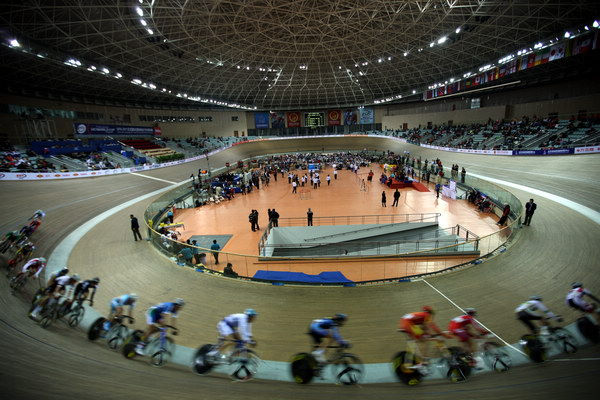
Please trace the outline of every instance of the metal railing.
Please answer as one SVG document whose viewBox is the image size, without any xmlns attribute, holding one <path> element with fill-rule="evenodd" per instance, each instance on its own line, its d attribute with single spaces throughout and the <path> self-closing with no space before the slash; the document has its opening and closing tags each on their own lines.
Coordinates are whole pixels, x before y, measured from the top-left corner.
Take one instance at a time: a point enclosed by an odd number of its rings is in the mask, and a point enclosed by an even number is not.
<svg viewBox="0 0 600 400">
<path fill-rule="evenodd" d="M 215 265 L 205 255 L 212 253 L 210 249 L 188 245 L 159 234 L 153 227 L 164 217 L 164 213 L 175 200 L 191 194 L 191 188 L 180 186 L 172 191 L 165 193 L 149 205 L 145 213 L 145 222 L 147 226 L 149 239 L 157 249 L 175 259 L 184 247 L 190 247 L 204 265 L 198 267 L 219 274 L 221 266 L 231 262 L 241 279 L 256 280 L 252 277 L 258 269 L 282 271 L 294 271 L 298 266 L 298 259 L 293 260 L 288 257 L 268 257 L 268 261 L 259 254 L 251 255 L 219 251 L 220 265 Z M 465 245 L 474 245 L 483 257 L 496 251 L 513 238 L 520 223 L 524 207 L 518 198 L 504 188 L 487 181 L 473 177 L 467 174 L 465 182 L 459 185 L 467 189 L 476 188 L 487 195 L 497 205 L 509 204 L 511 208 L 510 221 L 506 226 L 498 231 L 482 237 L 478 237 L 464 227 L 456 227 L 456 235 L 465 236 L 465 242 L 443 246 L 439 244 L 437 248 L 419 250 L 403 254 L 404 257 L 420 257 L 436 251 L 440 252 L 454 247 L 458 249 L 465 248 Z M 355 279 L 356 282 L 382 282 L 396 280 L 401 277 L 432 274 L 457 267 L 456 258 L 437 259 L 438 265 L 430 271 L 428 266 L 423 273 L 414 274 L 414 261 L 401 257 L 373 255 L 353 257 L 337 257 L 353 264 L 353 268 L 359 268 L 361 275 L 377 269 L 382 279 L 373 279 L 368 277 Z M 318 274 L 322 269 L 318 258 L 304 258 L 299 262 L 306 266 L 305 273 L 311 273 L 311 267 Z M 306 219 L 297 218 L 303 225 Z M 280 218 L 280 227 L 285 219 Z M 444 178 L 441 183 L 446 183 L 448 179 Z M 313 223 L 318 220 L 315 216 Z M 458 265 L 464 264 L 463 260 Z"/>
</svg>

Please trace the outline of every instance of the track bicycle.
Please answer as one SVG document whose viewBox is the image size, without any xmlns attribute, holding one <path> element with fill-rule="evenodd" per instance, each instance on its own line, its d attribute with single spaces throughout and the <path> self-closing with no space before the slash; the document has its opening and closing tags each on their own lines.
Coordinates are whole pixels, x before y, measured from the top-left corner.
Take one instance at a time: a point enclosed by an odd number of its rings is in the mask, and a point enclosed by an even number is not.
<svg viewBox="0 0 600 400">
<path fill-rule="evenodd" d="M 485 341 L 480 344 L 479 348 L 483 359 L 486 365 L 492 370 L 498 372 L 506 372 L 512 367 L 512 361 L 509 355 L 498 342 L 489 340 L 489 337 L 484 336 L 481 340 Z"/>
<path fill-rule="evenodd" d="M 172 335 L 177 335 L 178 329 L 170 325 L 161 325 L 157 336 L 156 334 L 147 344 L 144 349 L 145 356 L 150 356 L 150 362 L 153 366 L 160 367 L 165 366 L 172 355 L 175 348 L 174 340 L 168 336 L 169 329 L 172 330 Z M 122 347 L 122 353 L 125 358 L 132 359 L 138 355 L 135 350 L 141 339 L 141 334 L 133 335 Z"/>
<path fill-rule="evenodd" d="M 61 318 L 67 316 L 67 322 L 70 327 L 77 327 L 83 318 L 85 313 L 85 309 L 82 304 L 86 301 L 92 302 L 88 299 L 83 298 L 79 298 L 73 303 L 63 302 L 59 308 L 59 317 Z"/>
<path fill-rule="evenodd" d="M 426 339 L 434 342 L 436 352 L 439 357 L 431 358 L 429 363 L 423 363 L 423 358 L 419 353 L 416 340 L 409 338 L 407 345 L 407 350 L 399 352 L 392 358 L 392 365 L 393 369 L 400 381 L 407 385 L 412 386 L 420 384 L 425 377 L 433 375 L 437 369 L 449 380 L 456 383 L 466 381 L 470 376 L 472 369 L 471 365 L 472 361 L 471 356 L 459 347 L 446 347 L 444 340 L 438 337 L 440 335 L 433 335 Z"/>
<path fill-rule="evenodd" d="M 325 363 L 320 362 L 310 353 L 298 353 L 293 356 L 290 365 L 292 377 L 297 384 L 308 384 L 317 376 L 321 377 L 326 367 L 330 365 L 336 383 L 346 385 L 351 385 L 358 384 L 361 380 L 364 374 L 364 366 L 359 357 L 353 354 L 346 352 L 346 347 L 338 346 L 327 346 L 328 349 L 336 349 L 327 359 Z"/>
<path fill-rule="evenodd" d="M 533 362 L 540 363 L 546 360 L 550 351 L 554 349 L 560 353 L 564 352 L 569 353 L 575 353 L 577 350 L 577 342 L 573 335 L 571 334 L 565 329 L 561 327 L 556 327 L 548 326 L 549 335 L 543 335 L 539 334 L 537 335 L 528 334 L 521 337 L 519 344 L 523 347 L 524 351 Z"/>
<path fill-rule="evenodd" d="M 595 344 L 600 342 L 600 327 L 597 321 L 591 313 L 582 312 L 576 323 L 578 329 L 582 336 L 589 340 L 591 342 Z M 592 303 L 591 305 L 596 315 L 600 315 L 600 308 L 597 308 L 596 304 Z"/>
<path fill-rule="evenodd" d="M 218 350 L 220 345 L 216 344 L 206 344 L 200 347 L 194 355 L 192 368 L 197 374 L 206 375 L 214 368 L 221 365 L 231 365 L 232 371 L 229 375 L 231 379 L 238 381 L 247 381 L 253 378 L 262 362 L 257 353 L 247 347 L 243 341 L 239 340 L 224 340 L 237 343 L 235 348 L 229 355 L 222 355 Z"/>
<path fill-rule="evenodd" d="M 114 322 L 110 326 L 108 330 L 105 329 L 105 324 L 108 320 L 103 317 L 98 318 L 91 326 L 88 331 L 88 339 L 93 342 L 99 338 L 105 338 L 108 346 L 113 350 L 118 350 L 126 340 L 129 334 L 129 331 L 124 321 L 127 320 L 130 325 L 134 323 L 135 319 L 129 316 L 121 315 L 114 318 Z"/>
<path fill-rule="evenodd" d="M 28 273 L 20 273 L 10 279 L 9 284 L 10 290 L 12 295 L 13 295 L 18 291 L 26 284 L 28 276 Z"/>
</svg>

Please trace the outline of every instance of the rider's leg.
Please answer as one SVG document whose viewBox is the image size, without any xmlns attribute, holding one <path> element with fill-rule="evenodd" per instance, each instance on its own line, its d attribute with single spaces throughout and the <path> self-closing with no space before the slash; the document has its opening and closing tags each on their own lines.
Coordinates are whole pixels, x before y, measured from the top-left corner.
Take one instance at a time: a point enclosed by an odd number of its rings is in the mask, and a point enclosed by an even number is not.
<svg viewBox="0 0 600 400">
<path fill-rule="evenodd" d="M 541 317 L 538 317 L 532 316 L 525 312 L 522 311 L 517 314 L 517 319 L 525 325 L 533 334 L 533 335 L 537 335 L 537 330 L 536 326 L 532 323 L 532 320 L 537 319 L 541 319 Z"/>
</svg>

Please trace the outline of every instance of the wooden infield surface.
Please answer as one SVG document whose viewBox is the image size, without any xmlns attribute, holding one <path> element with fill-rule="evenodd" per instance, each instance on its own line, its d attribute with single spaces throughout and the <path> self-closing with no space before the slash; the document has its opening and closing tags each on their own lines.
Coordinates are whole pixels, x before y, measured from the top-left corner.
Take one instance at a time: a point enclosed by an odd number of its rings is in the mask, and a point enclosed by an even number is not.
<svg viewBox="0 0 600 400">
<path fill-rule="evenodd" d="M 187 305 L 180 314 L 178 344 L 194 347 L 216 339 L 215 325 L 222 316 L 253 306 L 260 314 L 253 328 L 261 358 L 286 361 L 294 353 L 309 348 L 305 331 L 311 319 L 339 312 L 348 313 L 349 321 L 342 331 L 365 362 L 387 362 L 405 343 L 395 328 L 400 316 L 427 304 L 437 309 L 436 320 L 442 327 L 459 312 L 447 299 L 463 307 L 477 307 L 481 321 L 508 342 L 515 342 L 525 329 L 514 319 L 514 306 L 532 294 L 541 294 L 550 308 L 572 322 L 577 316 L 564 305 L 564 296 L 573 280 L 583 281 L 592 292 L 600 293 L 600 228 L 593 221 L 560 204 L 521 190 L 508 188 L 524 202 L 533 196 L 539 206 L 530 227 L 524 227 L 519 240 L 506 252 L 478 266 L 466 270 L 427 279 L 444 297 L 423 282 L 349 288 L 329 288 L 269 285 L 210 276 L 177 267 L 145 242 L 133 242 L 127 215 L 141 216 L 151 198 L 120 211 L 94 227 L 76 246 L 69 260 L 69 267 L 84 277 L 100 276 L 102 280 L 95 307 L 106 313 L 110 297 L 135 290 L 140 296 L 137 326 L 142 326 L 144 309 L 157 302 L 183 296 Z M 88 343 L 84 333 L 59 323 L 44 331 L 25 316 L 33 284 L 28 286 L 25 294 L 9 295 L 6 279 L 0 279 L 2 350 L 0 389 L 12 398 L 63 398 L 68 395 L 92 398 L 257 398 L 392 398 L 409 392 L 399 384 L 371 385 L 353 389 L 316 385 L 306 388 L 279 382 L 252 381 L 242 386 L 220 377 L 198 377 L 173 364 L 160 370 L 149 367 L 145 361 L 128 361 L 99 343 Z M 468 172 L 513 182 L 561 196 L 598 211 L 600 207 L 600 155 L 538 157 L 511 157 L 470 155 L 433 151 L 384 139 L 353 137 L 297 140 L 267 141 L 236 146 L 210 158 L 211 167 L 261 154 L 301 150 L 370 149 L 407 150 L 426 158 L 439 157 L 447 165 L 454 163 L 466 166 Z M 100 213 L 136 197 L 170 185 L 165 182 L 129 174 L 101 178 L 40 182 L 0 182 L 2 211 L 1 232 L 19 227 L 36 209 L 43 208 L 48 215 L 34 238 L 40 255 L 48 256 L 52 249 L 74 229 Z M 431 382 L 413 390 L 421 398 L 445 398 L 455 395 L 465 398 L 523 398 L 528 393 L 553 399 L 588 394 L 599 386 L 592 377 L 600 372 L 599 361 L 552 362 L 545 365 L 520 367 L 505 375 L 478 376 L 459 388 L 444 382 Z M 207 164 L 202 161 L 140 174 L 177 183 Z M 594 358 L 599 354 L 597 346 L 574 356 Z"/>
</svg>

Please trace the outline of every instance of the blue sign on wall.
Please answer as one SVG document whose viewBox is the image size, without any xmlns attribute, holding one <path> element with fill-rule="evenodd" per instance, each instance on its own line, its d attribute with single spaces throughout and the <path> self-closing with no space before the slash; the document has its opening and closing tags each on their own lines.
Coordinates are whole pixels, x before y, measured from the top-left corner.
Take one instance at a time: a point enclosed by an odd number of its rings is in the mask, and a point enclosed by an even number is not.
<svg viewBox="0 0 600 400">
<path fill-rule="evenodd" d="M 270 116 L 269 113 L 256 113 L 254 114 L 255 120 L 255 127 L 258 129 L 262 129 L 269 128 L 269 120 Z"/>
</svg>

